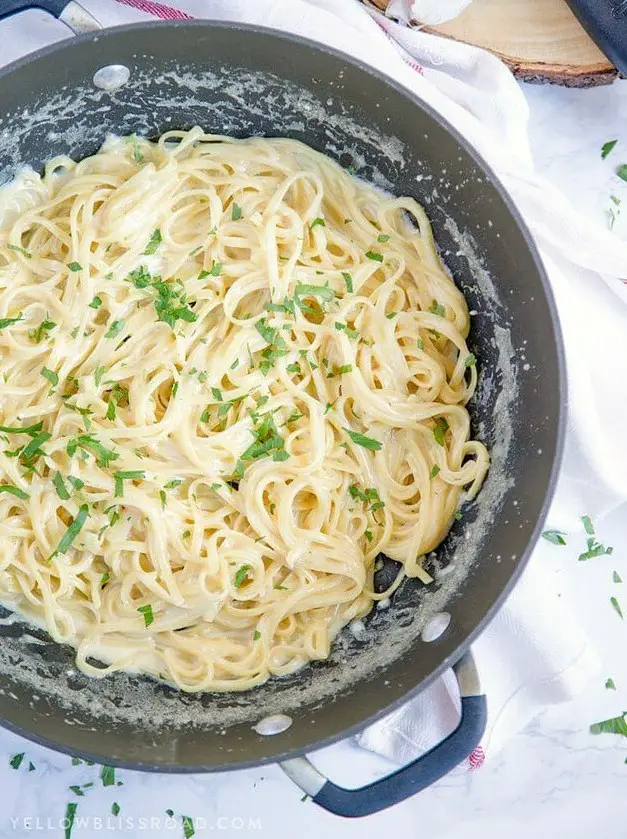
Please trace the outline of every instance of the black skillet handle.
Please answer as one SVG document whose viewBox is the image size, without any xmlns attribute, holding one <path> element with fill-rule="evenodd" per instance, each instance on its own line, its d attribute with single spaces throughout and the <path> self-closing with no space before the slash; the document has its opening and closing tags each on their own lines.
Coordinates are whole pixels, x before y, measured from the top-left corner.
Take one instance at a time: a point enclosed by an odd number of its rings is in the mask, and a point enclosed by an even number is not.
<svg viewBox="0 0 627 839">
<path fill-rule="evenodd" d="M 627 76 L 627 0 L 567 0 L 573 12 L 598 46 L 616 67 L 622 75 Z"/>
<path fill-rule="evenodd" d="M 76 34 L 102 29 L 101 24 L 82 6 L 74 0 L 0 0 L 0 20 L 29 9 L 40 9 L 47 12 L 67 25 Z"/>
<path fill-rule="evenodd" d="M 357 789 L 347 789 L 336 785 L 318 771 L 305 756 L 289 759 L 281 763 L 281 767 L 300 788 L 311 796 L 314 802 L 332 813 L 346 817 L 361 817 L 383 810 L 412 796 L 444 776 L 468 756 L 479 743 L 485 730 L 487 718 L 487 698 L 481 691 L 477 669 L 469 650 L 453 668 L 459 685 L 461 700 L 461 718 L 458 727 L 447 738 L 410 764 L 378 781 Z"/>
</svg>

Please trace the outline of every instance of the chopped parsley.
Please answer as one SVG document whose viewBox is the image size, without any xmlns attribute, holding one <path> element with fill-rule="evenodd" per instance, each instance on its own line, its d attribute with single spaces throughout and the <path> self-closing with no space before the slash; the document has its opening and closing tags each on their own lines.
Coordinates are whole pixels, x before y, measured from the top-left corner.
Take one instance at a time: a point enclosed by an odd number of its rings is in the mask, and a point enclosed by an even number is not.
<svg viewBox="0 0 627 839">
<path fill-rule="evenodd" d="M 111 579 L 110 572 L 106 572 L 102 574 L 99 584 L 101 588 L 105 586 L 110 580 Z"/>
<path fill-rule="evenodd" d="M 54 387 L 58 386 L 59 379 L 58 374 L 45 367 L 43 367 L 41 371 L 41 376 L 43 377 Z"/>
<path fill-rule="evenodd" d="M 286 368 L 287 372 L 293 373 L 296 374 L 300 374 L 302 373 L 301 368 L 299 363 L 295 362 L 295 363 L 288 364 Z"/>
<path fill-rule="evenodd" d="M 154 254 L 162 241 L 161 231 L 157 228 L 153 232 L 149 241 L 143 253 L 146 255 L 150 255 Z"/>
<path fill-rule="evenodd" d="M 378 490 L 374 488 L 366 488 L 365 490 L 361 490 L 356 484 L 349 486 L 349 494 L 353 500 L 360 500 L 368 504 L 373 502 L 369 508 L 370 511 L 373 512 L 385 506 L 384 502 L 381 499 Z"/>
<path fill-rule="evenodd" d="M 430 471 L 429 477 L 432 479 L 436 477 L 439 473 L 440 469 L 439 465 L 435 464 Z"/>
<path fill-rule="evenodd" d="M 110 392 L 107 410 L 105 417 L 109 420 L 115 420 L 117 415 L 117 407 L 123 402 L 128 405 L 129 396 L 128 389 L 116 382 Z"/>
<path fill-rule="evenodd" d="M 282 304 L 266 303 L 263 307 L 265 311 L 272 312 L 292 313 L 292 307 L 288 304 L 289 305 Z"/>
<path fill-rule="evenodd" d="M 318 217 L 311 222 L 310 229 L 314 229 L 316 226 L 320 226 L 325 227 L 326 225 L 324 218 Z"/>
<path fill-rule="evenodd" d="M 107 765 L 101 765 L 100 776 L 102 783 L 104 787 L 111 786 L 115 786 L 115 768 L 111 766 Z"/>
<path fill-rule="evenodd" d="M 467 368 L 476 366 L 476 358 L 474 354 L 470 353 L 466 357 L 464 361 L 464 366 Z"/>
<path fill-rule="evenodd" d="M 255 425 L 251 431 L 255 440 L 240 456 L 240 461 L 243 467 L 245 461 L 254 460 L 271 454 L 275 462 L 286 460 L 290 454 L 284 449 L 284 441 L 280 436 L 273 417 L 271 413 L 266 413 Z"/>
<path fill-rule="evenodd" d="M 34 436 L 42 430 L 43 426 L 43 422 L 39 422 L 30 426 L 18 427 L 0 426 L 0 432 L 7 434 L 13 433 L 20 434 L 27 434 L 31 436 Z"/>
<path fill-rule="evenodd" d="M 97 461 L 97 465 L 103 467 L 108 467 L 109 463 L 119 458 L 119 453 L 106 448 L 95 438 L 89 435 L 80 435 L 67 442 L 66 450 L 70 457 L 73 456 L 78 448 L 92 452 L 95 456 Z"/>
<path fill-rule="evenodd" d="M 283 338 L 278 335 L 278 330 L 268 325 L 265 319 L 261 318 L 255 325 L 256 329 L 268 345 L 262 352 L 262 360 L 258 366 L 264 376 L 268 373 L 277 358 L 287 355 L 289 351 Z"/>
<path fill-rule="evenodd" d="M 128 140 L 133 146 L 133 157 L 135 162 L 139 163 L 143 162 L 144 158 L 143 154 L 139 146 L 138 140 L 135 134 L 129 136 Z"/>
<path fill-rule="evenodd" d="M 259 640 L 261 637 L 261 633 L 259 630 L 255 630 L 253 634 L 253 640 Z"/>
<path fill-rule="evenodd" d="M 124 327 L 125 323 L 123 320 L 114 320 L 110 325 L 104 337 L 110 339 L 117 337 Z"/>
<path fill-rule="evenodd" d="M 151 285 L 152 278 L 148 270 L 145 265 L 140 265 L 139 268 L 135 269 L 129 273 L 128 279 L 134 286 L 136 288 L 140 290 L 147 288 Z"/>
<path fill-rule="evenodd" d="M 342 272 L 342 276 L 344 280 L 346 287 L 347 293 L 353 293 L 353 286 L 352 275 L 347 272 Z"/>
<path fill-rule="evenodd" d="M 175 479 L 168 481 L 165 485 L 165 489 L 173 489 L 178 487 L 184 482 L 180 479 Z"/>
<path fill-rule="evenodd" d="M 56 328 L 57 324 L 49 319 L 47 315 L 45 320 L 41 322 L 37 329 L 31 329 L 28 333 L 29 338 L 36 343 L 39 343 L 43 340 L 49 337 L 49 332 Z"/>
<path fill-rule="evenodd" d="M 69 526 L 53 552 L 48 559 L 48 562 L 54 557 L 60 554 L 64 554 L 68 551 L 84 525 L 88 515 L 89 509 L 87 504 L 84 504 L 79 507 L 79 511 L 73 521 Z"/>
<path fill-rule="evenodd" d="M 355 340 L 359 338 L 359 332 L 346 324 L 341 322 L 335 322 L 335 329 L 338 331 L 344 331 L 349 338 L 355 339 Z"/>
<path fill-rule="evenodd" d="M 595 541 L 594 537 L 590 536 L 587 540 L 587 550 L 579 555 L 578 560 L 583 561 L 605 555 L 611 555 L 614 549 L 610 546 L 607 547 L 600 543 Z"/>
<path fill-rule="evenodd" d="M 249 564 L 243 564 L 237 571 L 234 578 L 234 584 L 236 588 L 240 588 L 248 579 L 249 571 L 251 571 L 253 567 Z"/>
<path fill-rule="evenodd" d="M 60 472 L 57 472 L 53 479 L 53 483 L 58 496 L 63 500 L 69 500 L 70 495 L 66 487 L 62 476 Z"/>
<path fill-rule="evenodd" d="M 12 244 L 8 244 L 7 247 L 11 250 L 18 252 L 26 258 L 30 259 L 33 255 L 28 251 L 20 246 Z"/>
<path fill-rule="evenodd" d="M 150 626 L 154 621 L 154 617 L 152 605 L 148 604 L 137 608 L 137 611 L 143 615 L 145 627 Z"/>
<path fill-rule="evenodd" d="M 416 345 L 417 349 L 422 350 L 424 350 L 424 342 L 421 340 L 423 339 L 418 338 L 416 342 Z"/>
<path fill-rule="evenodd" d="M 435 421 L 435 425 L 433 430 L 433 434 L 435 438 L 437 443 L 441 446 L 445 446 L 445 434 L 449 427 L 448 421 L 443 417 L 438 417 Z"/>
<path fill-rule="evenodd" d="M 566 545 L 566 542 L 564 538 L 565 534 L 564 532 L 553 530 L 547 530 L 542 533 L 542 538 L 548 541 L 552 544 L 557 545 Z"/>
<path fill-rule="evenodd" d="M 373 538 L 373 535 L 371 531 L 370 530 L 366 530 L 364 533 L 364 534 L 369 542 L 371 542 Z"/>
<path fill-rule="evenodd" d="M 608 678 L 605 683 L 605 688 L 611 690 L 616 690 L 616 687 L 614 682 L 612 678 Z"/>
<path fill-rule="evenodd" d="M 96 295 L 89 304 L 89 307 L 95 310 L 99 308 L 102 304 L 102 298 Z"/>
<path fill-rule="evenodd" d="M 118 803 L 117 802 L 113 802 L 111 808 L 111 814 L 115 817 L 119 815 L 120 811 L 120 807 Z"/>
<path fill-rule="evenodd" d="M 352 364 L 346 364 L 338 367 L 337 370 L 338 375 L 342 375 L 347 373 L 352 372 L 353 368 L 352 369 Z"/>
<path fill-rule="evenodd" d="M 31 497 L 27 493 L 20 489 L 14 486 L 10 485 L 0 485 L 0 494 L 4 492 L 18 498 L 22 500 L 27 500 Z"/>
<path fill-rule="evenodd" d="M 321 286 L 313 284 L 297 283 L 294 290 L 294 300 L 301 310 L 306 312 L 312 308 L 302 303 L 302 298 L 310 296 L 319 297 L 322 301 L 329 302 L 335 299 L 335 292 L 327 285 Z"/>
<path fill-rule="evenodd" d="M 595 530 L 592 521 L 588 515 L 584 515 L 581 519 L 586 533 L 589 535 L 595 535 Z"/>
<path fill-rule="evenodd" d="M 610 602 L 613 608 L 616 612 L 622 621 L 624 618 L 623 613 L 620 605 L 618 601 L 615 597 L 611 597 Z"/>
<path fill-rule="evenodd" d="M 233 202 L 232 206 L 232 210 L 231 217 L 233 221 L 241 220 L 242 216 L 242 209 L 237 203 Z"/>
<path fill-rule="evenodd" d="M 167 496 L 165 490 L 160 490 L 159 493 L 161 504 L 163 511 L 166 507 L 167 503 Z"/>
<path fill-rule="evenodd" d="M 191 839 L 195 834 L 195 830 L 193 820 L 188 816 L 183 815 L 182 818 L 182 823 L 184 835 L 185 839 Z"/>
<path fill-rule="evenodd" d="M 601 150 L 601 158 L 604 159 L 609 155 L 616 145 L 618 141 L 616 139 L 614 140 L 608 141 L 603 144 Z"/>
<path fill-rule="evenodd" d="M 590 730 L 591 734 L 608 733 L 618 734 L 627 737 L 627 726 L 626 713 L 621 714 L 621 715 L 595 723 L 590 726 Z"/>
<path fill-rule="evenodd" d="M 39 454 L 45 454 L 40 449 L 41 444 L 50 439 L 52 435 L 47 432 L 41 432 L 31 439 L 31 440 L 24 448 L 21 453 L 21 456 L 25 461 Z"/>
<path fill-rule="evenodd" d="M 391 237 L 389 234 L 379 234 L 376 240 L 380 243 L 384 243 L 388 241 Z"/>
<path fill-rule="evenodd" d="M 141 470 L 128 470 L 126 471 L 118 471 L 114 473 L 115 489 L 115 498 L 123 497 L 124 493 L 124 489 L 123 482 L 126 480 L 145 480 L 145 471 Z"/>
<path fill-rule="evenodd" d="M 617 571 L 613 571 L 612 579 L 614 583 L 622 583 L 622 579 L 618 573 Z"/>
<path fill-rule="evenodd" d="M 390 320 L 394 318 L 398 313 L 399 312 L 393 311 L 392 311 L 387 314 L 386 313 L 386 318 Z"/>
<path fill-rule="evenodd" d="M 73 261 L 68 264 L 69 271 L 74 272 L 78 272 L 82 270 L 82 266 L 77 262 Z"/>
<path fill-rule="evenodd" d="M 291 413 L 283 424 L 284 425 L 288 425 L 293 423 L 299 420 L 303 415 L 303 414 L 296 410 Z"/>
<path fill-rule="evenodd" d="M 608 208 L 609 224 L 610 229 L 613 230 L 615 223 L 620 211 L 617 208 L 615 211 L 614 207 Z M 621 200 L 614 195 L 610 195 L 610 199 L 616 208 L 621 205 Z"/>
<path fill-rule="evenodd" d="M 383 255 L 380 253 L 368 250 L 365 254 L 366 257 L 371 260 L 378 262 L 383 262 Z"/>
<path fill-rule="evenodd" d="M 20 753 L 13 755 L 8 764 L 14 769 L 18 769 L 21 765 L 25 755 L 25 753 Z"/>
<path fill-rule="evenodd" d="M 151 278 L 147 272 L 140 278 L 133 279 L 134 272 L 131 272 L 131 278 L 137 288 L 146 288 L 150 287 L 157 292 L 157 296 L 154 300 L 155 309 L 159 320 L 168 324 L 171 329 L 175 328 L 177 320 L 182 320 L 189 323 L 197 321 L 197 317 L 187 302 L 184 286 L 181 281 L 165 282 L 157 276 L 154 282 L 149 282 L 145 277 Z"/>
<path fill-rule="evenodd" d="M 430 308 L 429 311 L 434 314 L 441 317 L 445 317 L 445 308 L 434 299 Z"/>
<path fill-rule="evenodd" d="M 203 269 L 199 274 L 198 279 L 204 279 L 210 276 L 220 276 L 222 272 L 223 267 L 222 263 L 212 261 L 212 266 L 210 270 Z"/>
<path fill-rule="evenodd" d="M 212 387 L 211 390 L 212 394 L 217 401 L 219 402 L 223 402 L 223 396 L 221 390 L 215 387 Z"/>
<path fill-rule="evenodd" d="M 17 317 L 11 318 L 4 318 L 0 319 L 0 330 L 14 324 L 23 320 L 23 315 L 21 312 Z"/>
<path fill-rule="evenodd" d="M 621 164 L 615 170 L 618 177 L 622 180 L 627 182 L 627 164 Z"/>
<path fill-rule="evenodd" d="M 71 835 L 75 817 L 76 812 L 78 805 L 76 802 L 69 802 L 66 807 L 66 812 L 64 820 L 65 830 L 65 839 L 71 839 Z"/>
<path fill-rule="evenodd" d="M 376 451 L 380 450 L 382 447 L 382 442 L 353 431 L 345 427 L 344 429 L 354 443 L 363 447 L 369 450 Z"/>
</svg>

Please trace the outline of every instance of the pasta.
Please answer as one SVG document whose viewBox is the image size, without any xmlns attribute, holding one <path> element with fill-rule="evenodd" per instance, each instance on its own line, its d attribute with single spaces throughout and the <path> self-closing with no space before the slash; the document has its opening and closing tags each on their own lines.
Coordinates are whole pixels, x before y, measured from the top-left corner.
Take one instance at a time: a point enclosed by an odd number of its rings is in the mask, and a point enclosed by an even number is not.
<svg viewBox="0 0 627 839">
<path fill-rule="evenodd" d="M 421 562 L 446 535 L 462 501 L 477 494 L 490 463 L 487 450 L 471 436 L 467 403 L 477 385 L 476 365 L 466 343 L 470 320 L 464 298 L 442 266 L 425 212 L 413 199 L 386 196 L 303 144 L 289 139 L 234 139 L 193 130 L 168 132 L 154 143 L 140 137 L 109 138 L 98 153 L 77 163 L 66 157 L 49 161 L 42 176 L 26 172 L 2 191 L 0 216 L 0 599 L 45 627 L 55 641 L 74 645 L 79 669 L 98 678 L 119 668 L 149 674 L 187 691 L 243 690 L 328 656 L 334 636 L 409 577 L 431 581 Z M 377 594 L 373 581 L 380 552 L 400 564 L 392 588 Z"/>
</svg>

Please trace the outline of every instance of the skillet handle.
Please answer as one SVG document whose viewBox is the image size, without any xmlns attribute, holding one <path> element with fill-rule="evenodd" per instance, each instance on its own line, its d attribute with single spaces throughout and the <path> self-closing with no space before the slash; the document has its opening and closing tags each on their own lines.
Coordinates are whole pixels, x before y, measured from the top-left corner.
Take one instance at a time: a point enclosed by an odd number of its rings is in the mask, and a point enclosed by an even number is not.
<svg viewBox="0 0 627 839">
<path fill-rule="evenodd" d="M 447 738 L 410 764 L 379 780 L 358 789 L 346 789 L 335 784 L 319 772 L 306 757 L 298 757 L 284 761 L 279 765 L 301 789 L 312 797 L 313 802 L 334 814 L 346 817 L 360 817 L 383 810 L 408 798 L 440 779 L 467 757 L 478 744 L 485 730 L 487 718 L 487 698 L 481 691 L 478 674 L 472 654 L 469 650 L 453 668 L 459 685 L 461 700 L 461 718 L 458 727 Z"/>
<path fill-rule="evenodd" d="M 627 75 L 627 2 L 623 0 L 567 0 L 572 10 L 590 36 L 622 75 Z"/>
<path fill-rule="evenodd" d="M 102 25 L 82 6 L 74 0 L 1 0 L 0 5 L 0 20 L 29 9 L 40 9 L 47 12 L 67 25 L 76 34 L 98 30 L 102 29 Z"/>
</svg>

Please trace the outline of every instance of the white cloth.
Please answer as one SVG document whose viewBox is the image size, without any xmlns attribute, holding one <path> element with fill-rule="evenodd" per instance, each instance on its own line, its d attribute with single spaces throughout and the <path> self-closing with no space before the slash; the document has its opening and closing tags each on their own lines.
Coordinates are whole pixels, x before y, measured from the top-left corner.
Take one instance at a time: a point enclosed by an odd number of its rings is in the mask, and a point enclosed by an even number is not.
<svg viewBox="0 0 627 839">
<path fill-rule="evenodd" d="M 390 0 L 385 14 L 390 18 L 401 20 L 407 23 L 411 20 L 427 25 L 437 25 L 456 18 L 473 0 L 414 0 L 410 2 L 406 0 Z"/>
<path fill-rule="evenodd" d="M 172 17 L 175 4 L 179 15 L 245 21 L 288 30 L 328 44 L 377 67 L 432 105 L 462 133 L 492 165 L 520 208 L 541 250 L 557 301 L 566 343 L 569 378 L 570 415 L 566 456 L 549 525 L 574 530 L 582 512 L 599 517 L 627 499 L 627 436 L 622 430 L 627 411 L 624 365 L 627 352 L 627 289 L 618 278 L 627 275 L 627 248 L 615 236 L 580 217 L 555 187 L 535 176 L 527 132 L 527 104 L 514 78 L 498 59 L 478 49 L 410 29 L 358 4 L 355 0 L 181 0 L 168 6 L 143 0 L 82 0 L 83 4 L 106 26 L 156 17 Z M 557 599 L 544 573 L 540 578 L 543 550 L 556 550 L 545 543 L 538 546 L 522 582 L 473 648 L 490 704 L 488 730 L 484 744 L 492 750 L 548 704 L 568 700 L 597 669 L 597 657 L 566 607 Z M 359 736 L 358 743 L 402 763 L 447 734 L 456 724 L 457 706 L 450 677 L 437 682 L 412 702 Z M 0 55 L 5 62 L 69 34 L 65 28 L 40 12 L 30 12 L 0 24 Z"/>
</svg>

